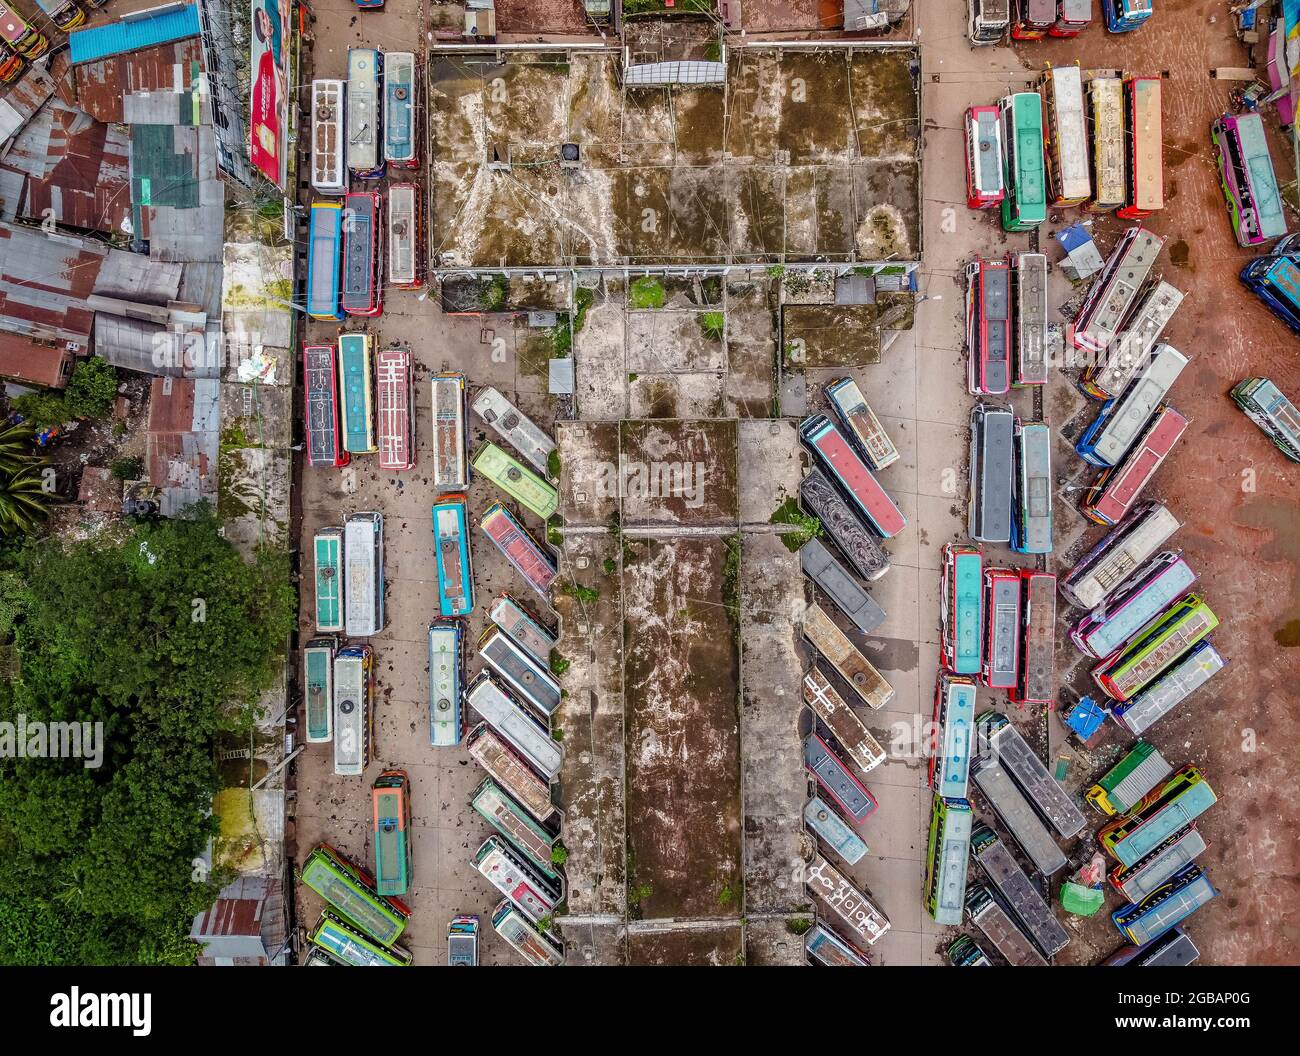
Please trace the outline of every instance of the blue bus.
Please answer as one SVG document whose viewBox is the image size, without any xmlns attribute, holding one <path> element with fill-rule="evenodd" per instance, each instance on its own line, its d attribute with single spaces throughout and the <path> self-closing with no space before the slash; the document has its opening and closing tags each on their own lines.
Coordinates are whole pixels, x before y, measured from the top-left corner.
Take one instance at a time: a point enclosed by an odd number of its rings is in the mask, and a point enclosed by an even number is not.
<svg viewBox="0 0 1300 1056">
<path fill-rule="evenodd" d="M 1200 867 L 1193 863 L 1139 904 L 1129 903 L 1112 913 L 1112 920 L 1120 932 L 1135 945 L 1143 946 L 1170 930 L 1216 897 L 1218 893 Z"/>
<path fill-rule="evenodd" d="M 814 796 L 805 806 L 804 819 L 809 829 L 819 837 L 849 865 L 854 865 L 869 852 L 867 844 L 820 796 Z"/>
<path fill-rule="evenodd" d="M 1103 467 L 1117 465 L 1143 432 L 1172 386 L 1188 363 L 1188 358 L 1169 344 L 1157 344 L 1152 358 L 1117 398 L 1105 402 L 1093 423 L 1083 433 L 1076 445 L 1076 451 L 1086 462 Z"/>
<path fill-rule="evenodd" d="M 310 210 L 307 285 L 307 313 L 313 318 L 325 320 L 342 320 L 344 316 L 341 306 L 340 281 L 340 266 L 342 243 L 342 221 L 343 207 L 341 202 L 319 201 L 312 203 Z"/>
<path fill-rule="evenodd" d="M 982 666 L 982 611 L 983 559 L 980 547 L 949 543 L 944 546 L 941 594 L 941 664 L 955 674 L 978 675 Z"/>
<path fill-rule="evenodd" d="M 1122 33 L 1134 30 L 1149 20 L 1153 12 L 1153 0 L 1103 0 L 1102 4 L 1107 30 L 1112 33 Z"/>
<path fill-rule="evenodd" d="M 473 609 L 472 571 L 466 514 L 465 496 L 461 495 L 447 495 L 432 506 L 432 523 L 437 573 L 439 614 L 444 617 L 467 616 Z"/>
<path fill-rule="evenodd" d="M 1252 259 L 1240 272 L 1240 280 L 1249 289 L 1280 319 L 1296 333 L 1300 335 L 1300 251 L 1297 247 L 1300 236 L 1291 233 L 1280 240 L 1269 253 Z"/>
<path fill-rule="evenodd" d="M 930 785 L 941 798 L 967 799 L 977 694 L 975 682 L 970 678 L 957 676 L 941 671 L 937 679 L 928 777 Z"/>
</svg>

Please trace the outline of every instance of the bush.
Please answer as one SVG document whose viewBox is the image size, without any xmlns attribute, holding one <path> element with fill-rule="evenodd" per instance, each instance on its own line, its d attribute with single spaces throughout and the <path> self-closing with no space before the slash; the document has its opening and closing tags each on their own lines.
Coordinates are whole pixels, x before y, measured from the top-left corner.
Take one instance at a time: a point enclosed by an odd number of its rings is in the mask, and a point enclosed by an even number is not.
<svg viewBox="0 0 1300 1056">
<path fill-rule="evenodd" d="M 13 402 L 14 410 L 39 429 L 55 427 L 61 425 L 71 417 L 62 393 L 47 391 L 19 396 Z"/>
<path fill-rule="evenodd" d="M 138 480 L 143 477 L 145 468 L 143 459 L 138 456 L 131 456 L 118 459 L 110 463 L 110 471 L 113 477 L 120 481 Z"/>
<path fill-rule="evenodd" d="M 99 356 L 80 361 L 76 366 L 64 394 L 64 399 L 70 416 L 82 418 L 102 418 L 110 413 L 117 394 L 118 378 L 116 369 Z"/>
</svg>

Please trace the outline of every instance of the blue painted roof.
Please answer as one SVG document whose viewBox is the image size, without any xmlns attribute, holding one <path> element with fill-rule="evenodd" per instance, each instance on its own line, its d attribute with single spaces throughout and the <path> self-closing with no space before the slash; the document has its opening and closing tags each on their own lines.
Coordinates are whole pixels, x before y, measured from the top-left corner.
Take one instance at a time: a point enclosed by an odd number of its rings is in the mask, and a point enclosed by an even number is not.
<svg viewBox="0 0 1300 1056">
<path fill-rule="evenodd" d="M 75 31 L 69 35 L 70 57 L 73 64 L 93 61 L 198 35 L 200 27 L 197 5 L 190 4 L 182 8 L 169 10 L 150 16 Z"/>
</svg>

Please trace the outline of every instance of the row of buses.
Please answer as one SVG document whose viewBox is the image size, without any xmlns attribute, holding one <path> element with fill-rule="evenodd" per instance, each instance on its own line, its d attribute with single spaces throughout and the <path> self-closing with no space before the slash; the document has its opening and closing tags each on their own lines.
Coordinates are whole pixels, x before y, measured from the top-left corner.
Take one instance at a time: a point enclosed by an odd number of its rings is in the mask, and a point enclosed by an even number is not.
<svg viewBox="0 0 1300 1056">
<path fill-rule="evenodd" d="M 348 192 L 341 200 L 317 200 L 312 203 L 309 211 L 306 310 L 313 319 L 340 321 L 348 316 L 370 318 L 382 314 L 384 279 L 397 289 L 415 289 L 421 284 L 418 263 L 419 210 L 416 189 L 412 184 L 394 184 L 388 189 L 387 208 L 379 191 Z"/>
<path fill-rule="evenodd" d="M 1012 387 L 1046 385 L 1050 369 L 1047 339 L 1047 262 L 1045 254 L 1022 252 L 1003 259 L 970 261 L 965 268 L 966 343 L 968 359 L 968 390 L 973 394 L 1003 395 Z"/>
<path fill-rule="evenodd" d="M 1077 64 L 1046 69 L 1036 91 L 1012 93 L 995 105 L 972 106 L 965 115 L 967 199 L 971 209 L 1000 207 L 1002 227 L 1008 231 L 1029 231 L 1045 221 L 1047 207 L 1081 207 L 1090 212 L 1114 212 L 1125 219 L 1139 219 L 1163 208 L 1161 81 L 1155 77 L 1092 77 L 1085 86 Z"/>
<path fill-rule="evenodd" d="M 974 46 L 997 44 L 1009 30 L 1012 39 L 1022 40 L 1075 37 L 1093 22 L 1093 0 L 968 0 L 968 38 Z M 1101 4 L 1106 28 L 1110 33 L 1123 33 L 1133 31 L 1145 23 L 1153 13 L 1152 0 L 1102 0 Z"/>
<path fill-rule="evenodd" d="M 305 430 L 308 465 L 320 467 L 339 467 L 349 463 L 353 454 L 377 454 L 380 469 L 399 471 L 414 468 L 416 455 L 412 355 L 408 348 L 394 347 L 374 351 L 374 336 L 368 331 L 339 332 L 337 345 L 306 345 L 303 352 Z"/>
<path fill-rule="evenodd" d="M 968 536 L 977 543 L 1005 543 L 1018 552 L 1028 554 L 1047 554 L 1053 551 L 1053 518 L 1050 426 L 1045 422 L 1021 422 L 1007 406 L 982 402 L 974 405 L 970 419 L 970 485 L 968 503 Z"/>
</svg>

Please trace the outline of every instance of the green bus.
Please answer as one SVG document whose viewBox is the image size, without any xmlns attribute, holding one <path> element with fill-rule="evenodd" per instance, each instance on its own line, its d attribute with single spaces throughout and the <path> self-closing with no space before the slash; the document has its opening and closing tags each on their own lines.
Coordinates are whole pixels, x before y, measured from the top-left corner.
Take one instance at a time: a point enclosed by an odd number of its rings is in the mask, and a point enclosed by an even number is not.
<svg viewBox="0 0 1300 1056">
<path fill-rule="evenodd" d="M 347 921 L 385 946 L 391 946 L 401 935 L 409 922 L 410 910 L 405 904 L 393 898 L 382 898 L 377 894 L 373 878 L 328 844 L 320 844 L 306 857 L 301 872 L 302 882 L 322 897 Z"/>
<path fill-rule="evenodd" d="M 558 509 L 558 491 L 550 484 L 489 440 L 483 444 L 475 454 L 471 463 L 473 469 L 479 472 L 513 499 L 545 520 Z"/>
<path fill-rule="evenodd" d="M 321 633 L 340 632 L 344 630 L 343 600 L 343 547 L 344 531 L 340 526 L 323 527 L 314 537 L 315 585 L 315 615 L 317 631 Z"/>
<path fill-rule="evenodd" d="M 1097 834 L 1099 845 L 1124 866 L 1131 868 L 1173 835 L 1183 830 L 1217 802 L 1217 796 L 1197 768 L 1188 765 L 1176 773 L 1164 784 L 1154 789 L 1133 808 L 1132 812 L 1104 826 Z"/>
<path fill-rule="evenodd" d="M 400 947 L 385 947 L 360 931 L 343 918 L 327 909 L 309 935 L 307 940 L 345 966 L 408 966 L 413 958 L 410 952 Z"/>
<path fill-rule="evenodd" d="M 1003 126 L 1005 150 L 1005 177 L 1006 193 L 1001 203 L 1001 221 L 1005 231 L 1027 231 L 1035 228 L 1046 220 L 1046 183 L 1044 151 L 1042 101 L 1037 92 L 1019 92 L 1003 97 L 999 104 Z"/>
<path fill-rule="evenodd" d="M 403 895 L 409 890 L 412 864 L 410 787 L 407 773 L 402 770 L 384 770 L 375 781 L 372 791 L 372 812 L 376 870 L 376 889 L 380 896 Z"/>
<path fill-rule="evenodd" d="M 972 811 L 969 803 L 964 799 L 934 796 L 929 832 L 926 875 L 926 909 L 938 924 L 958 925 L 962 922 L 972 827 Z"/>
<path fill-rule="evenodd" d="M 1094 680 L 1107 695 L 1118 701 L 1128 701 L 1216 628 L 1220 620 L 1199 595 L 1190 594 L 1148 622 L 1121 652 L 1093 669 Z"/>
<path fill-rule="evenodd" d="M 1136 745 L 1085 792 L 1085 800 L 1106 815 L 1125 814 L 1172 772 L 1172 767 L 1151 743 L 1139 740 Z"/>
</svg>

